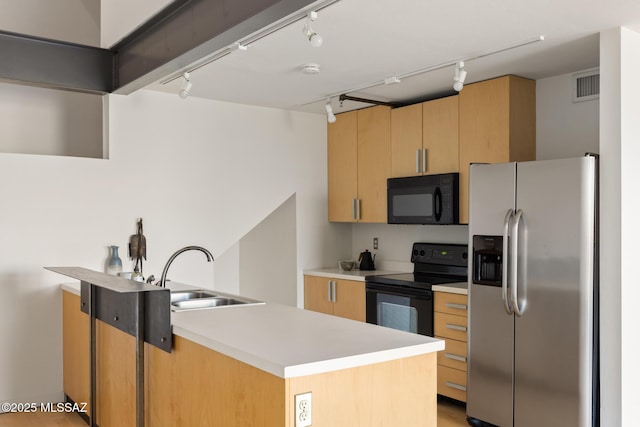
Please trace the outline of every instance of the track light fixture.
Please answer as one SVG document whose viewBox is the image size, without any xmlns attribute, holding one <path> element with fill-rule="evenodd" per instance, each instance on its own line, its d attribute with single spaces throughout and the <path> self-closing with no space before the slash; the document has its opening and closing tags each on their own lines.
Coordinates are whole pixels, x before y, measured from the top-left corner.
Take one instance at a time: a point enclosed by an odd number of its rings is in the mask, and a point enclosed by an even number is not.
<svg viewBox="0 0 640 427">
<path fill-rule="evenodd" d="M 318 34 L 311 28 L 311 23 L 317 19 L 318 15 L 316 11 L 309 11 L 303 29 L 303 33 L 309 41 L 313 47 L 320 47 L 323 43 L 323 38 Z"/>
<path fill-rule="evenodd" d="M 183 77 L 184 81 L 178 95 L 181 99 L 185 99 L 187 98 L 192 87 L 192 84 L 189 79 L 190 75 L 188 72 L 185 72 L 182 77 Z"/>
<path fill-rule="evenodd" d="M 333 123 L 337 120 L 335 115 L 334 115 L 330 99 L 326 101 L 325 108 L 327 115 L 327 119 L 328 123 Z"/>
<path fill-rule="evenodd" d="M 467 71 L 463 69 L 464 67 L 464 63 L 465 62 L 461 61 L 456 64 L 455 72 L 454 70 L 454 76 L 453 81 L 454 79 L 453 89 L 459 92 L 462 90 L 467 75 Z"/>
</svg>

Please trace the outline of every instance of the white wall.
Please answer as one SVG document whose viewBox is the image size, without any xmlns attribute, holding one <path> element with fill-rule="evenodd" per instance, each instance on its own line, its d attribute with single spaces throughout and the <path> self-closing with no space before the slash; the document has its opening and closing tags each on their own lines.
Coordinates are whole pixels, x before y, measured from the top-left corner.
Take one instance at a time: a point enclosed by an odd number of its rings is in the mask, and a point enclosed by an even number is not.
<svg viewBox="0 0 640 427">
<path fill-rule="evenodd" d="M 583 156 L 586 152 L 599 153 L 599 99 L 575 103 L 572 102 L 572 73 L 536 80 L 536 158 L 541 160 Z"/>
<path fill-rule="evenodd" d="M 600 122 L 601 186 L 600 252 L 601 256 L 600 284 L 601 312 L 601 366 L 602 426 L 637 426 L 637 385 L 640 380 L 640 368 L 637 362 L 638 334 L 637 330 L 640 319 L 637 302 L 640 298 L 637 263 L 640 256 L 640 226 L 637 219 L 637 213 L 640 208 L 637 187 L 640 177 L 637 161 L 640 155 L 640 123 L 638 119 L 640 115 L 640 83 L 637 79 L 637 70 L 640 65 L 640 34 L 622 27 L 601 32 L 600 45 L 601 96 Z"/>
<path fill-rule="evenodd" d="M 0 0 L 0 29 L 8 31 L 57 40 L 94 46 L 100 46 L 100 0 L 59 0 L 53 1 L 31 0 Z"/>
<path fill-rule="evenodd" d="M 9 153 L 37 154 L 100 158 L 107 157 L 105 127 L 107 123 L 102 113 L 107 107 L 102 96 L 4 83 L 0 83 L 0 115 L 2 119 L 0 129 L 0 152 Z M 25 124 L 25 117 L 29 117 L 29 124 Z"/>
<path fill-rule="evenodd" d="M 367 249 L 371 252 L 377 253 L 375 264 L 377 269 L 382 269 L 398 271 L 413 271 L 413 266 L 410 262 L 411 249 L 414 242 L 452 243 L 461 244 L 468 244 L 468 225 L 448 225 L 444 226 L 426 225 L 370 224 L 353 224 L 353 232 L 352 257 L 357 261 L 359 253 Z M 378 237 L 379 251 L 373 251 L 373 237 Z"/>
<path fill-rule="evenodd" d="M 294 194 L 240 240 L 240 266 L 239 270 L 240 280 L 240 291 L 242 295 L 270 303 L 277 303 L 296 307 L 297 301 L 296 198 Z"/>
<path fill-rule="evenodd" d="M 0 117 L 2 117 L 0 129 L 0 152 L 75 156 L 101 158 L 107 155 L 103 142 L 106 138 L 103 127 L 103 100 L 101 96 L 0 83 Z M 43 2 L 39 0 L 1 0 L 0 29 L 13 32 L 74 43 L 98 46 L 100 39 L 100 0 L 60 0 L 53 2 Z M 24 117 L 30 117 L 29 124 L 25 123 Z"/>
<path fill-rule="evenodd" d="M 151 17 L 168 5 L 173 0 L 150 0 L 140 1 L 118 0 L 106 0 L 100 1 L 101 15 L 101 46 L 105 48 L 111 47 Z"/>
<path fill-rule="evenodd" d="M 61 398 L 61 293 L 58 285 L 70 279 L 43 270 L 43 266 L 79 266 L 102 271 L 109 244 L 120 245 L 125 268 L 132 266 L 125 256 L 128 237 L 135 232 L 135 219 L 142 216 L 148 247 L 148 261 L 144 265 L 144 273 L 159 276 L 165 262 L 174 251 L 186 245 L 199 244 L 211 250 L 217 261 L 208 265 L 200 252 L 185 253 L 175 260 L 168 277 L 184 282 L 231 291 L 238 290 L 239 239 L 295 193 L 296 201 L 298 290 L 302 290 L 302 270 L 327 263 L 341 241 L 340 228 L 326 223 L 326 121 L 319 115 L 245 106 L 192 98 L 182 101 L 175 95 L 142 91 L 128 96 L 110 96 L 110 160 L 7 154 L 0 154 L 0 194 L 4 203 L 0 215 L 0 234 L 3 240 L 0 268 L 0 340 L 6 344 L 0 348 L 0 401 L 55 401 Z M 31 125 L 28 115 L 22 118 L 25 127 Z M 296 289 L 290 282 L 287 289 Z"/>
</svg>

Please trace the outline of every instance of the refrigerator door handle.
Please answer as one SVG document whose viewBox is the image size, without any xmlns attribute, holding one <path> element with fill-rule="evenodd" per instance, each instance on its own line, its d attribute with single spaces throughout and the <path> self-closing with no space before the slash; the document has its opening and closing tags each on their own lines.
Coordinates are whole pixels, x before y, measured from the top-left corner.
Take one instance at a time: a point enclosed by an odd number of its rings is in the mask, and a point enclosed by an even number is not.
<svg viewBox="0 0 640 427">
<path fill-rule="evenodd" d="M 519 208 L 515 214 L 514 220 L 512 224 L 511 235 L 512 241 L 511 250 L 512 248 L 511 257 L 511 275 L 510 279 L 511 285 L 511 302 L 515 314 L 519 317 L 523 315 L 526 305 L 526 300 L 522 301 L 521 307 L 518 302 L 518 255 L 519 233 L 519 229 L 520 221 L 523 215 L 523 211 Z"/>
<path fill-rule="evenodd" d="M 509 228 L 513 214 L 513 210 L 509 209 L 504 219 L 503 240 L 502 263 L 502 298 L 505 310 L 508 315 L 512 315 L 514 312 L 509 299 L 508 290 L 508 282 L 509 284 L 508 275 L 508 263 L 510 259 L 509 252 Z"/>
</svg>

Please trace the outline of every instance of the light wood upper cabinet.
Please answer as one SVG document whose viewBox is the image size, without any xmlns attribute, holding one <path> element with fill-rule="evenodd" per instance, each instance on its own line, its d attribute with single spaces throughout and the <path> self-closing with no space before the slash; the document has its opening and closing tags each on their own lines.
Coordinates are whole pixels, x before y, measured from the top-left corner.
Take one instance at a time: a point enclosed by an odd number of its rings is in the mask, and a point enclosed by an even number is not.
<svg viewBox="0 0 640 427">
<path fill-rule="evenodd" d="M 424 174 L 432 174 L 458 172 L 459 168 L 459 113 L 458 96 L 452 96 L 423 103 L 422 137 L 423 147 L 426 153 L 426 165 Z"/>
<path fill-rule="evenodd" d="M 391 177 L 416 176 L 426 174 L 434 174 L 454 172 L 458 172 L 458 96 L 451 96 L 395 109 L 391 111 Z"/>
<path fill-rule="evenodd" d="M 365 109 L 358 110 L 358 178 L 359 222 L 382 223 L 387 223 L 387 180 L 390 176 L 390 107 L 378 106 Z"/>
<path fill-rule="evenodd" d="M 390 174 L 390 107 L 378 106 L 337 115 L 337 122 L 328 124 L 328 190 L 329 222 L 362 222 L 387 223 L 386 181 Z"/>
<path fill-rule="evenodd" d="M 391 177 L 403 177 L 421 175 L 421 164 L 423 141 L 423 111 L 422 104 L 415 104 L 404 107 L 396 108 L 391 111 Z"/>
<path fill-rule="evenodd" d="M 460 218 L 460 223 L 468 223 L 468 215 L 469 163 L 492 163 L 535 160 L 535 81 L 515 76 L 506 76 L 464 86 L 459 96 L 459 126 Z"/>
<path fill-rule="evenodd" d="M 358 195 L 357 177 L 358 145 L 358 128 L 357 111 L 338 114 L 336 122 L 328 124 L 328 211 L 329 221 L 342 222 L 355 222 L 353 204 Z"/>
</svg>

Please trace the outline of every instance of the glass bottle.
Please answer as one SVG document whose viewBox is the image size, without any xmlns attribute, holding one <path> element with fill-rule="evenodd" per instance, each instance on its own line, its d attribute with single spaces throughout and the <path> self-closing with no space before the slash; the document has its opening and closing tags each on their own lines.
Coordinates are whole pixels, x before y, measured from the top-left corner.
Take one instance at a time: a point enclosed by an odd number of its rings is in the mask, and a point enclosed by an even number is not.
<svg viewBox="0 0 640 427">
<path fill-rule="evenodd" d="M 107 266 L 106 270 L 107 274 L 116 275 L 122 271 L 122 261 L 119 256 L 118 252 L 119 246 L 110 246 L 110 254 L 107 260 Z"/>
</svg>

